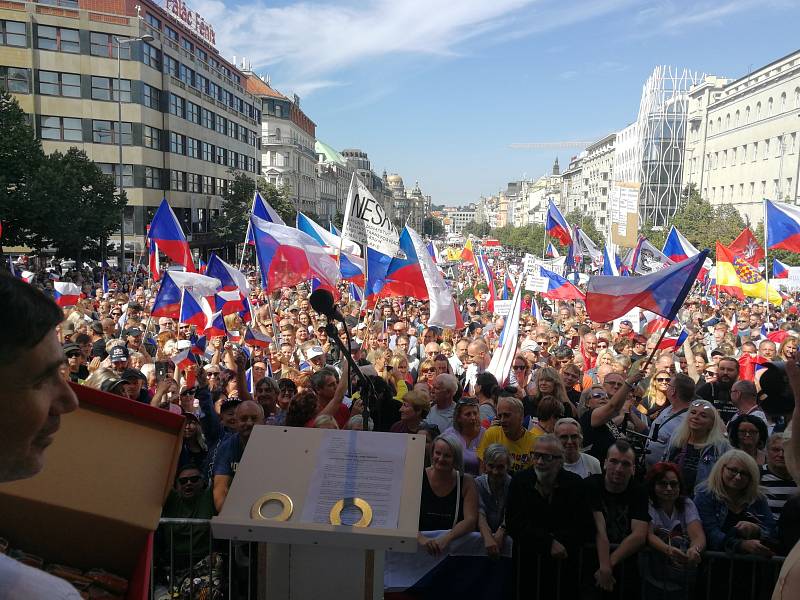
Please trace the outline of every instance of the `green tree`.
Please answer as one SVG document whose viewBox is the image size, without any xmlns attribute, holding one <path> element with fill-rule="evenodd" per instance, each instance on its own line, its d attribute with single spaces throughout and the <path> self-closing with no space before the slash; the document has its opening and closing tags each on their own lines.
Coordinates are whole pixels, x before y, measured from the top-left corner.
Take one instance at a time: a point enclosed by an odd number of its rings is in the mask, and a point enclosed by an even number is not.
<svg viewBox="0 0 800 600">
<path fill-rule="evenodd" d="M 422 234 L 432 237 L 440 237 L 444 235 L 445 231 L 440 219 L 433 217 L 426 217 L 423 221 L 423 225 Z"/>
<path fill-rule="evenodd" d="M 16 99 L 4 90 L 0 88 L 0 131 L 4 132 L 0 138 L 0 220 L 3 226 L 3 243 L 10 246 L 27 244 L 35 221 L 45 216 L 49 210 L 39 202 L 31 202 L 30 183 L 45 158 L 43 150 Z"/>
<path fill-rule="evenodd" d="M 536 255 L 540 257 L 544 247 L 544 226 L 536 224 L 524 227 L 515 227 L 511 225 L 492 230 L 492 235 L 498 239 L 504 245 Z"/>
<path fill-rule="evenodd" d="M 244 240 L 256 187 L 253 178 L 246 173 L 229 170 L 233 177 L 223 195 L 220 212 L 213 224 L 213 229 L 221 241 L 232 244 L 239 244 Z"/>
<path fill-rule="evenodd" d="M 40 250 L 53 245 L 58 255 L 74 258 L 79 262 L 87 257 L 98 258 L 101 252 L 100 240 L 106 240 L 110 234 L 119 229 L 122 210 L 128 202 L 126 196 L 116 194 L 113 178 L 103 173 L 97 165 L 89 159 L 85 152 L 73 147 L 63 154 L 57 151 L 45 158 L 35 173 L 30 186 L 31 197 L 36 199 L 37 209 L 33 212 L 26 241 L 32 248 Z"/>
<path fill-rule="evenodd" d="M 296 209 L 289 197 L 289 188 L 285 185 L 279 187 L 266 181 L 263 177 L 259 177 L 258 182 L 258 189 L 262 197 L 281 217 L 287 225 L 294 226 L 296 219 Z"/>
<path fill-rule="evenodd" d="M 576 209 L 564 216 L 570 226 L 580 226 L 584 233 L 586 233 L 592 241 L 600 247 L 604 246 L 606 242 L 605 235 L 597 230 L 593 219 L 589 217 L 579 209 Z"/>
<path fill-rule="evenodd" d="M 490 235 L 492 231 L 490 227 L 487 222 L 478 223 L 473 220 L 464 227 L 462 231 L 463 235 L 467 236 L 471 234 L 476 237 L 482 238 L 486 237 Z"/>
</svg>

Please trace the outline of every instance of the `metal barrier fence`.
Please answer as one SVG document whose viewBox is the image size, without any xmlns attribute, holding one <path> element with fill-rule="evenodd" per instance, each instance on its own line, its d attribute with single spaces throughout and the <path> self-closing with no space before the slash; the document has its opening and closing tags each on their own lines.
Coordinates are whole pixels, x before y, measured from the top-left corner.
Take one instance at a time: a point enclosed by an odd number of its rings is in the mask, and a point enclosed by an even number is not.
<svg viewBox="0 0 800 600">
<path fill-rule="evenodd" d="M 266 575 L 261 565 L 260 544 L 216 540 L 212 537 L 209 520 L 191 519 L 161 519 L 155 542 L 150 591 L 150 600 L 249 600 L 264 596 L 263 585 Z M 524 559 L 524 567 L 516 570 L 519 581 L 512 581 L 510 559 L 494 560 L 480 554 L 450 556 L 436 565 L 416 585 L 404 590 L 388 589 L 385 597 L 400 599 L 436 597 L 447 598 L 457 589 L 465 590 L 455 595 L 463 600 L 474 598 L 500 598 L 512 594 L 514 586 L 523 586 L 527 596 L 534 599 L 570 600 L 598 596 L 591 583 L 594 548 L 588 545 L 568 568 L 562 568 L 562 562 L 535 555 Z M 671 600 L 677 598 L 696 600 L 770 600 L 784 557 L 768 559 L 747 555 L 736 555 L 707 551 L 699 568 L 682 582 L 666 565 L 663 576 L 650 570 L 652 584 L 643 588 L 641 578 L 626 574 L 623 564 L 614 594 L 617 598 L 642 598 L 646 600 Z M 646 561 L 645 551 L 628 561 Z M 485 583 L 494 587 L 481 590 Z"/>
</svg>

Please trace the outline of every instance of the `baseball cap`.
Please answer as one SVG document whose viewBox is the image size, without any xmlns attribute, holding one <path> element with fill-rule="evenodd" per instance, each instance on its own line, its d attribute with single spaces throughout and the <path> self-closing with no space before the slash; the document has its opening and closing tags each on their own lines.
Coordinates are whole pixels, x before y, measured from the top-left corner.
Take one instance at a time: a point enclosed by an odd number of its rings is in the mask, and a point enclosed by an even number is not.
<svg viewBox="0 0 800 600">
<path fill-rule="evenodd" d="M 324 355 L 324 350 L 319 346 L 313 346 L 306 352 L 306 356 L 308 360 Z"/>
<path fill-rule="evenodd" d="M 111 362 L 118 362 L 127 361 L 129 358 L 129 353 L 126 347 L 121 345 L 117 345 L 112 348 L 110 352 L 110 356 Z"/>
<path fill-rule="evenodd" d="M 80 352 L 80 348 L 78 344 L 74 343 L 67 343 L 63 345 L 63 350 L 65 354 L 67 354 L 73 352 Z"/>
<path fill-rule="evenodd" d="M 219 366 L 214 364 L 208 364 L 203 367 L 203 370 L 207 373 L 220 373 L 221 371 Z"/>
<path fill-rule="evenodd" d="M 129 382 L 138 379 L 146 383 L 147 383 L 147 377 L 140 370 L 136 369 L 129 368 L 124 370 L 121 375 L 121 379 Z"/>
<path fill-rule="evenodd" d="M 124 336 L 132 336 L 134 337 L 142 335 L 142 330 L 137 327 L 131 327 L 133 328 L 126 329 L 123 333 Z"/>
<path fill-rule="evenodd" d="M 61 323 L 61 331 L 63 335 L 73 335 L 75 331 L 75 326 L 74 322 L 68 320 Z"/>
<path fill-rule="evenodd" d="M 121 390 L 117 390 L 121 384 L 127 383 L 124 379 L 118 378 L 110 378 L 103 382 L 100 389 L 105 392 L 112 393 L 117 393 Z"/>
</svg>

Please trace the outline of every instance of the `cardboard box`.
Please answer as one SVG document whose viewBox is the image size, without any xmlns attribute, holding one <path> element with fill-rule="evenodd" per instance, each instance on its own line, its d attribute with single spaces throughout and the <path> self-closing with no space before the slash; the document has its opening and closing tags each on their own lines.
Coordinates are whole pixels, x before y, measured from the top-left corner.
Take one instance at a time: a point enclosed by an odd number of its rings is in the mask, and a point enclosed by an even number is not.
<svg viewBox="0 0 800 600">
<path fill-rule="evenodd" d="M 31 479 L 0 484 L 0 536 L 8 539 L 11 546 L 41 556 L 48 563 L 58 563 L 82 569 L 100 568 L 130 579 L 127 600 L 145 600 L 148 596 L 153 533 L 157 527 L 164 501 L 171 488 L 181 446 L 184 417 L 121 397 L 73 384 L 81 408 L 62 417 L 60 430 L 45 455 L 45 468 Z"/>
</svg>

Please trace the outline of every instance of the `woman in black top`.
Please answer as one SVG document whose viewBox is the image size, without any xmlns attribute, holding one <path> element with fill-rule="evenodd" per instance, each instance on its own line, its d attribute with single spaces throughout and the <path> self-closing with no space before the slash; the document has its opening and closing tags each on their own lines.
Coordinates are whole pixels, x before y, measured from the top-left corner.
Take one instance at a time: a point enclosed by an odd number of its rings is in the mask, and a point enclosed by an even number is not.
<svg viewBox="0 0 800 600">
<path fill-rule="evenodd" d="M 463 473 L 461 443 L 447 436 L 440 436 L 435 439 L 432 451 L 431 466 L 424 469 L 420 509 L 418 543 L 426 548 L 428 554 L 437 555 L 443 553 L 450 542 L 475 530 L 477 522 L 478 504 L 477 490 L 473 478 L 469 475 Z M 435 538 L 427 538 L 420 532 L 445 530 L 445 533 Z"/>
</svg>

